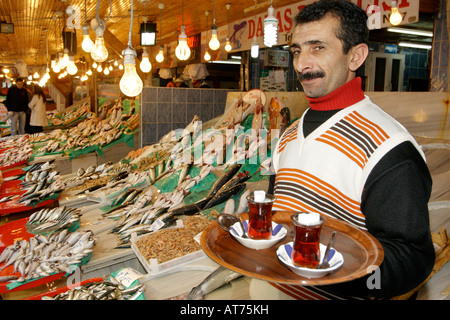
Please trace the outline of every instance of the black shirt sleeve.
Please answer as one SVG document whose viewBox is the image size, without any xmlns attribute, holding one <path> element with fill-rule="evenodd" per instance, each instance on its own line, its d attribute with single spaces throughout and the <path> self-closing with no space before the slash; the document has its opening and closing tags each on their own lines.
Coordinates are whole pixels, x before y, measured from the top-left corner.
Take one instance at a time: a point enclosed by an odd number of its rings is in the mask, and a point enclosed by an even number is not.
<svg viewBox="0 0 450 320">
<path fill-rule="evenodd" d="M 427 166 L 418 152 L 410 142 L 404 142 L 389 152 L 376 166 L 368 177 L 362 197 L 361 209 L 366 218 L 366 226 L 368 230 L 382 245 L 384 253 L 384 259 L 379 270 L 379 280 L 375 274 L 369 274 L 363 278 L 330 288 L 329 290 L 341 295 L 365 297 L 388 298 L 406 293 L 415 288 L 425 280 L 432 270 L 435 258 L 429 223 L 428 203 L 431 192 L 432 181 Z"/>
</svg>

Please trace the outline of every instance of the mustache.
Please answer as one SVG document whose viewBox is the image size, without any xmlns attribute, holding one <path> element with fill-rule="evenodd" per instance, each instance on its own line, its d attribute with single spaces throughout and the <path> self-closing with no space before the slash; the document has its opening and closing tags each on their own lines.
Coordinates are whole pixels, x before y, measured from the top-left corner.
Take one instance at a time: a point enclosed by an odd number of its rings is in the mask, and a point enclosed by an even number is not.
<svg viewBox="0 0 450 320">
<path fill-rule="evenodd" d="M 309 72 L 302 74 L 304 73 L 299 73 L 298 76 L 299 81 L 306 80 L 311 80 L 316 78 L 320 78 L 325 76 L 324 72 L 320 71 L 312 71 L 314 72 Z"/>
</svg>

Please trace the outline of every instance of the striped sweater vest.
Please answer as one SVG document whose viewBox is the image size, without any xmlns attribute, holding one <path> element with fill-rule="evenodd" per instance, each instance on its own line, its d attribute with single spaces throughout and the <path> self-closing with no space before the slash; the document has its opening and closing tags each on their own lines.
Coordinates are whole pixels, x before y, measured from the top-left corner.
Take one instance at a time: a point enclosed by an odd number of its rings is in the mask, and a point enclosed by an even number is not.
<svg viewBox="0 0 450 320">
<path fill-rule="evenodd" d="M 273 206 L 273 210 L 288 211 L 318 212 L 324 215 L 346 221 L 366 231 L 365 218 L 361 210 L 361 197 L 366 180 L 371 171 L 381 158 L 396 146 L 405 141 L 411 141 L 425 159 L 424 155 L 417 143 L 404 127 L 372 102 L 366 95 L 362 100 L 338 112 L 305 138 L 302 130 L 303 116 L 288 128 L 279 141 L 273 156 L 273 164 L 277 174 L 275 184 L 275 195 L 277 199 Z M 310 300 L 343 299 L 325 291 L 320 287 L 309 286 L 309 287 L 271 283 L 277 289 L 294 298 Z"/>
<path fill-rule="evenodd" d="M 276 150 L 273 156 L 273 164 L 277 174 L 275 184 L 275 194 L 277 198 L 273 206 L 273 210 L 288 211 L 318 212 L 322 214 L 346 221 L 362 229 L 366 229 L 364 216 L 361 211 L 360 206 L 361 197 L 366 180 L 371 171 L 381 158 L 396 146 L 405 141 L 411 141 L 425 159 L 424 154 L 414 139 L 404 127 L 372 102 L 366 95 L 363 100 L 338 112 L 305 138 L 302 131 L 303 116 L 288 128 L 278 143 Z"/>
</svg>

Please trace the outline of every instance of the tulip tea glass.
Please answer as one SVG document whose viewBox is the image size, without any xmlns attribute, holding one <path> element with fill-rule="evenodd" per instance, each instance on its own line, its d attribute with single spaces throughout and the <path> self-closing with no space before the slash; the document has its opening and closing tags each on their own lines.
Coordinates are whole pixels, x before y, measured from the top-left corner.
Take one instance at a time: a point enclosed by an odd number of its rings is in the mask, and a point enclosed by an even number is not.
<svg viewBox="0 0 450 320">
<path fill-rule="evenodd" d="M 316 268 L 320 261 L 320 236 L 322 227 L 326 220 L 323 216 L 317 213 L 296 213 L 291 216 L 291 218 L 294 224 L 294 243 L 292 253 L 292 257 L 293 264 L 299 267 L 312 268 Z"/>
<path fill-rule="evenodd" d="M 270 239 L 272 234 L 272 207 L 273 203 L 276 199 L 276 197 L 272 195 L 266 194 L 263 200 L 255 198 L 255 192 L 252 192 L 247 198 L 249 210 L 249 219 L 247 231 L 249 238 L 257 240 L 266 239 Z"/>
</svg>

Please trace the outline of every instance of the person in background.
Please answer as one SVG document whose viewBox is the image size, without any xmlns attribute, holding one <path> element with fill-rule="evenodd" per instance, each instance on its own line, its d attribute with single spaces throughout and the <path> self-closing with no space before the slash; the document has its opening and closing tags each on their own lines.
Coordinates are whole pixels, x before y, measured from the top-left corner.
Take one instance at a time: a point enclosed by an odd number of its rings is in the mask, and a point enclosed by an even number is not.
<svg viewBox="0 0 450 320">
<path fill-rule="evenodd" d="M 276 174 L 269 189 L 273 189 L 277 199 L 272 210 L 314 212 L 347 222 L 370 233 L 380 242 L 384 252 L 384 259 L 377 271 L 367 270 L 367 276 L 339 284 L 324 286 L 308 286 L 272 285 L 285 292 L 290 291 L 292 296 L 299 299 L 387 299 L 410 292 L 423 282 L 432 271 L 435 257 L 429 223 L 428 202 L 431 194 L 432 180 L 421 148 L 407 130 L 366 96 L 361 87 L 361 78 L 356 76 L 357 71 L 364 63 L 369 51 L 368 42 L 367 13 L 355 4 L 347 0 L 321 0 L 303 8 L 296 17 L 290 47 L 294 67 L 309 103 L 309 107 L 300 118 L 287 128 L 278 142 L 273 154 L 273 163 Z"/>
<path fill-rule="evenodd" d="M 211 88 L 206 82 L 204 79 L 194 79 L 196 80 L 192 80 L 192 84 L 194 88 Z"/>
<path fill-rule="evenodd" d="M 15 86 L 10 87 L 7 94 L 6 105 L 11 121 L 11 135 L 13 136 L 19 134 L 25 134 L 26 117 L 26 113 L 28 109 L 29 98 L 28 97 L 28 91 L 24 87 L 24 82 L 22 78 L 17 78 Z"/>
<path fill-rule="evenodd" d="M 33 97 L 28 105 L 31 110 L 30 123 L 32 133 L 36 133 L 43 132 L 43 127 L 48 125 L 48 121 L 46 113 L 46 98 L 44 93 L 41 87 L 35 85 Z"/>
<path fill-rule="evenodd" d="M 185 81 L 181 78 L 183 77 L 179 77 L 174 80 L 175 86 L 176 87 L 182 87 L 186 88 L 188 87 L 185 83 Z"/>
</svg>

